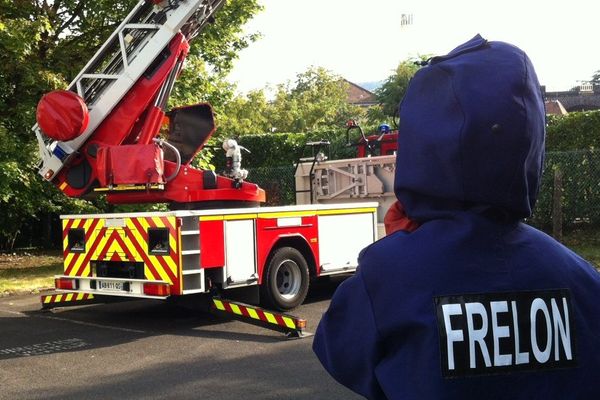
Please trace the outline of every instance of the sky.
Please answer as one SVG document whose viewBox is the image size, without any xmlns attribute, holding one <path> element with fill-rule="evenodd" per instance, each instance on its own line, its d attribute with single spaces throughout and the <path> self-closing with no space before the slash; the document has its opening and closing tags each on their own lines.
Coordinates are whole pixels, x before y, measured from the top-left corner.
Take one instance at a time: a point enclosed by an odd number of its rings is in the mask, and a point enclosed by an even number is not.
<svg viewBox="0 0 600 400">
<path fill-rule="evenodd" d="M 321 66 L 355 83 L 385 80 L 401 61 L 420 55 L 444 54 L 479 33 L 486 39 L 504 41 L 518 46 L 528 54 L 535 67 L 541 84 L 549 90 L 567 90 L 591 78 L 595 71 L 600 70 L 600 3 L 596 0 L 477 0 L 259 0 L 265 9 L 244 27 L 247 33 L 260 32 L 263 37 L 241 52 L 229 79 L 237 84 L 241 93 L 291 80 L 311 66 Z M 401 27 L 402 14 L 412 14 L 413 25 Z"/>
</svg>

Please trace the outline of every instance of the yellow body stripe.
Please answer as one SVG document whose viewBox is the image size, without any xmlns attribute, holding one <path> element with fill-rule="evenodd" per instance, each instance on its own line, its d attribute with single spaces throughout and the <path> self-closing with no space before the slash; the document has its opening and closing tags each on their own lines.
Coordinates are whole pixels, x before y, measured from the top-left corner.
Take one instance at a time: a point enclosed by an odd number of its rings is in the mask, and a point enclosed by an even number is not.
<svg viewBox="0 0 600 400">
<path fill-rule="evenodd" d="M 288 328 L 295 329 L 296 327 L 292 319 L 287 317 L 282 317 L 283 320 Z"/>
<path fill-rule="evenodd" d="M 141 224 L 145 231 L 147 231 L 150 226 L 148 222 L 147 222 L 145 218 L 137 218 L 138 222 Z"/>
<path fill-rule="evenodd" d="M 165 226 L 165 225 L 160 217 L 151 217 L 152 221 L 154 222 L 156 226 L 160 228 L 164 228 Z"/>
<path fill-rule="evenodd" d="M 47 304 L 51 302 L 52 297 L 50 296 L 46 296 L 44 299 L 44 303 Z"/>
<path fill-rule="evenodd" d="M 116 240 L 112 242 L 107 252 L 106 253 L 105 258 L 109 258 L 111 257 L 113 253 L 123 253 L 123 251 L 120 246 L 118 242 Z"/>
<path fill-rule="evenodd" d="M 368 213 L 372 213 L 376 211 L 376 208 L 356 208 L 352 209 L 342 209 L 320 210 L 295 211 L 283 212 L 271 212 L 273 213 L 266 212 L 255 214 L 236 214 L 226 215 L 204 216 L 199 217 L 201 222 L 208 221 L 233 220 L 250 219 L 260 218 L 271 219 L 293 217 L 299 217 L 321 215 L 338 215 L 349 214 Z"/>
<path fill-rule="evenodd" d="M 255 219 L 257 218 L 257 214 L 234 214 L 232 215 L 227 215 L 223 216 L 224 220 L 228 221 L 229 220 L 238 220 L 251 219 Z"/>
<path fill-rule="evenodd" d="M 239 306 L 230 303 L 231 310 L 237 315 L 242 315 L 242 313 L 239 307 Z"/>
<path fill-rule="evenodd" d="M 78 273 L 87 255 L 87 251 L 90 247 L 90 246 L 93 241 L 95 235 L 91 235 L 89 239 L 85 242 L 85 250 L 79 257 L 72 268 L 70 276 L 74 276 L 78 275 Z M 90 218 L 90 219 L 86 220 L 83 226 L 86 235 L 94 220 Z M 89 263 L 84 270 L 79 276 L 86 276 L 89 271 Z"/>
<path fill-rule="evenodd" d="M 293 212 L 268 213 L 259 213 L 258 216 L 260 218 L 271 219 L 280 218 L 295 217 L 312 216 L 317 215 L 317 211 L 295 211 Z"/>
<path fill-rule="evenodd" d="M 251 318 L 255 319 L 260 320 L 260 318 L 257 313 L 254 309 L 248 308 L 248 312 Z"/>
<path fill-rule="evenodd" d="M 64 266 L 65 270 L 70 263 L 75 254 L 73 253 L 68 253 L 66 257 L 64 259 Z"/>
<path fill-rule="evenodd" d="M 110 235 L 110 230 L 107 230 L 100 240 L 100 242 L 96 248 L 94 255 L 93 253 L 93 258 L 96 259 L 97 259 L 99 255 L 102 251 L 103 250 Z"/>
<path fill-rule="evenodd" d="M 347 214 L 368 213 L 372 213 L 376 211 L 376 208 L 359 208 L 355 209 L 342 209 L 326 210 L 322 210 L 317 213 L 317 215 L 334 215 Z"/>
<path fill-rule="evenodd" d="M 87 263 L 87 264 L 82 271 L 80 276 L 82 276 L 86 277 L 91 276 L 91 268 L 89 263 Z"/>
<path fill-rule="evenodd" d="M 224 220 L 224 217 L 222 216 L 202 216 L 199 218 L 201 222 L 212 221 L 220 221 Z"/>
<path fill-rule="evenodd" d="M 155 256 L 148 256 L 149 261 L 151 262 L 154 267 L 155 270 L 159 273 L 161 280 L 168 282 L 171 284 L 173 283 L 164 269 L 162 265 Z"/>
<path fill-rule="evenodd" d="M 73 298 L 74 294 L 70 293 L 71 294 L 67 294 L 65 300 L 67 302 L 71 301 Z"/>
<path fill-rule="evenodd" d="M 278 324 L 276 319 L 275 318 L 273 314 L 265 312 L 266 313 L 264 313 L 268 321 L 269 322 L 273 324 Z"/>
<path fill-rule="evenodd" d="M 176 277 L 177 275 L 177 265 L 174 260 L 170 257 L 164 257 L 164 259 L 166 262 L 171 271 L 173 272 Z"/>
<path fill-rule="evenodd" d="M 213 299 L 213 301 L 218 310 L 225 311 L 225 308 L 223 304 L 220 300 Z"/>
<path fill-rule="evenodd" d="M 147 243 L 143 239 L 139 231 L 134 227 L 132 222 L 129 219 L 128 224 L 134 237 L 126 238 L 125 242 L 135 256 L 137 262 L 143 262 L 143 259 L 136 249 L 132 242 L 134 240 L 136 241 L 141 249 L 146 252 L 147 258 L 159 275 L 159 280 L 163 280 L 172 284 L 173 283 L 164 269 L 155 256 L 151 256 L 148 254 Z M 170 268 L 174 271 L 176 271 L 176 266 L 169 257 L 165 257 Z M 147 265 L 145 265 L 145 275 L 147 279 L 152 280 L 151 276 L 152 276 Z M 170 259 L 171 263 L 168 262 Z"/>
<path fill-rule="evenodd" d="M 126 223 L 128 228 L 130 229 L 130 231 L 133 235 L 133 239 L 129 237 L 129 240 L 136 240 L 139 245 L 143 250 L 147 251 L 147 244 L 143 239 L 140 232 L 136 229 L 131 220 L 132 219 L 127 219 Z"/>
</svg>

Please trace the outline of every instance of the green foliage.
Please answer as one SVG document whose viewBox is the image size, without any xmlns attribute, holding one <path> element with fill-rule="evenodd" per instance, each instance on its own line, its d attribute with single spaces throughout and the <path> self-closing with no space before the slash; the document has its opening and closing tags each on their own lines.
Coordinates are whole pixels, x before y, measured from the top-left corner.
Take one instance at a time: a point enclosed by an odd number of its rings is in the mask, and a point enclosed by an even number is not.
<svg viewBox="0 0 600 400">
<path fill-rule="evenodd" d="M 549 116 L 547 129 L 546 146 L 546 151 L 565 151 L 589 149 L 600 149 L 600 111 L 587 111 L 585 112 L 574 112 L 564 116 Z"/>
<path fill-rule="evenodd" d="M 297 75 L 295 82 L 289 82 L 276 86 L 274 100 L 268 103 L 264 91 L 254 91 L 245 96 L 238 96 L 225 107 L 224 116 L 221 121 L 222 130 L 229 136 L 273 132 L 299 132 L 304 133 L 320 129 L 341 126 L 350 118 L 360 118 L 363 114 L 363 110 L 348 103 L 348 84 L 340 77 L 323 68 L 317 67 L 311 67 L 306 71 Z"/>
<path fill-rule="evenodd" d="M 263 90 L 250 91 L 246 96 L 237 96 L 227 103 L 222 114 L 218 115 L 219 123 L 218 137 L 225 137 L 250 134 L 271 132 L 273 126 L 270 116 L 273 111 L 273 105 L 269 103 Z"/>
<path fill-rule="evenodd" d="M 346 144 L 346 129 L 338 128 L 322 128 L 306 133 L 275 133 L 239 136 L 238 142 L 252 152 L 243 154 L 243 167 L 249 170 L 248 180 L 261 186 L 267 193 L 267 206 L 295 204 L 295 182 L 294 178 L 295 164 L 299 157 L 311 157 L 313 148 L 303 146 L 308 142 L 327 141 L 331 144 L 321 149 L 330 159 L 341 159 L 353 157 L 356 153 L 356 148 Z M 214 161 L 217 171 L 223 171 L 225 162 L 225 158 L 221 150 Z"/>
<path fill-rule="evenodd" d="M 243 153 L 243 167 L 251 169 L 258 168 L 268 168 L 293 165 L 301 155 L 305 143 L 324 140 L 330 142 L 325 152 L 330 158 L 337 159 L 353 157 L 356 152 L 356 148 L 346 145 L 346 130 L 342 128 L 323 128 L 306 133 L 277 133 L 239 136 L 238 143 L 248 149 L 250 153 Z M 225 160 L 222 151 L 215 160 L 218 171 L 224 167 Z M 310 156 L 310 149 L 302 156 Z"/>
<path fill-rule="evenodd" d="M 261 36 L 257 34 L 243 35 L 243 25 L 262 9 L 256 0 L 229 0 L 225 6 L 217 13 L 215 22 L 204 29 L 200 36 L 193 41 L 186 63 L 185 68 L 178 80 L 170 101 L 171 107 L 207 102 L 212 105 L 217 113 L 222 113 L 224 107 L 233 97 L 235 87 L 224 79 L 232 68 L 238 53 Z"/>
<path fill-rule="evenodd" d="M 375 90 L 375 94 L 379 103 L 381 104 L 381 109 L 372 111 L 369 115 L 369 120 L 375 123 L 384 119 L 382 116 L 393 117 L 397 117 L 398 106 L 404 95 L 408 86 L 410 80 L 419 68 L 413 60 L 405 60 L 400 63 L 392 75 L 388 77 L 381 87 Z"/>
<path fill-rule="evenodd" d="M 37 103 L 44 93 L 65 87 L 86 63 L 96 50 L 109 36 L 139 0 L 112 1 L 108 0 L 59 0 L 49 1 L 27 0 L 0 0 L 0 140 L 3 144 L 0 154 L 0 204 L 3 208 L 0 218 L 0 248 L 11 248 L 22 231 L 46 236 L 50 219 L 55 221 L 57 213 L 95 212 L 114 209 L 101 199 L 92 203 L 67 198 L 51 185 L 43 181 L 37 174 L 37 144 L 31 129 L 35 122 L 35 112 Z M 257 0 L 230 0 L 216 16 L 216 22 L 206 28 L 192 46 L 187 67 L 180 79 L 172 101 L 173 105 L 210 101 L 219 112 L 233 96 L 233 87 L 225 82 L 224 76 L 231 70 L 236 54 L 259 36 L 254 34 L 243 35 L 243 24 L 260 10 Z M 210 153 L 206 152 L 195 163 L 205 165 L 210 162 Z"/>
</svg>

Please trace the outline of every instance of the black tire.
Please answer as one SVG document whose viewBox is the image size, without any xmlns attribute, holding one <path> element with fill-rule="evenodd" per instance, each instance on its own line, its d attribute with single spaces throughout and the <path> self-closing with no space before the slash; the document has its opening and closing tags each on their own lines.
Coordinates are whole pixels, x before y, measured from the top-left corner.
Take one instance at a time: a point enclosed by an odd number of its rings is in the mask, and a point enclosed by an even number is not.
<svg viewBox="0 0 600 400">
<path fill-rule="evenodd" d="M 261 303 L 266 307 L 282 311 L 287 311 L 297 307 L 304 301 L 308 292 L 309 284 L 309 271 L 307 263 L 302 254 L 294 248 L 290 247 L 283 247 L 276 250 L 272 255 L 264 273 L 263 281 L 260 290 Z"/>
</svg>

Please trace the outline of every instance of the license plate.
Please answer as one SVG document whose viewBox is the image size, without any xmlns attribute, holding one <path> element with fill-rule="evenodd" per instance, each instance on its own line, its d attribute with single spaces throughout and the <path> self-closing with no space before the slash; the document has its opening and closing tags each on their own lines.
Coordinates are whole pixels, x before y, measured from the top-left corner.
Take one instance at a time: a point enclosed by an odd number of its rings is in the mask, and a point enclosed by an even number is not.
<svg viewBox="0 0 600 400">
<path fill-rule="evenodd" d="M 123 291 L 125 290 L 123 282 L 109 281 L 98 281 L 98 289 L 100 290 L 115 291 Z"/>
</svg>

